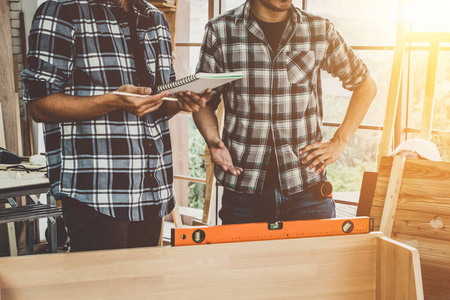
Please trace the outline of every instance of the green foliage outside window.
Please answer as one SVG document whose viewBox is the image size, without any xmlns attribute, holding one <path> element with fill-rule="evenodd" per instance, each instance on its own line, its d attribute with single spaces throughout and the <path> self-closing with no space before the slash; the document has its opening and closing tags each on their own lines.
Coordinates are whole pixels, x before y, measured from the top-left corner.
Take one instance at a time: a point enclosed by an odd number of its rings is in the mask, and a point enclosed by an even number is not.
<svg viewBox="0 0 450 300">
<path fill-rule="evenodd" d="M 197 130 L 192 118 L 191 116 L 189 123 L 189 169 L 188 174 L 190 177 L 201 178 L 205 178 L 205 158 L 198 155 L 203 154 L 205 151 L 206 144 L 202 136 Z M 199 209 L 203 209 L 205 194 L 205 184 L 201 183 L 193 182 L 189 182 L 188 187 L 189 207 Z"/>
</svg>

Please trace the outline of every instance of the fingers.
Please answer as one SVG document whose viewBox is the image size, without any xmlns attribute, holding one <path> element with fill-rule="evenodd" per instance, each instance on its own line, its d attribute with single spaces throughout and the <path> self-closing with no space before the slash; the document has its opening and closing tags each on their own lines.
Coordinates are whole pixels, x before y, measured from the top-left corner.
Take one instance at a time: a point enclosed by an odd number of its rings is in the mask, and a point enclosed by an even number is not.
<svg viewBox="0 0 450 300">
<path fill-rule="evenodd" d="M 200 95 L 197 94 L 190 91 L 183 92 L 179 92 L 177 93 L 177 97 L 179 101 L 181 104 L 181 109 L 188 112 L 196 112 L 205 107 L 206 103 L 209 99 L 211 97 L 212 93 L 211 89 L 208 89 L 204 94 Z"/>
<path fill-rule="evenodd" d="M 332 140 L 328 141 L 322 142 L 317 142 L 300 149 L 299 156 L 306 155 L 300 159 L 301 164 L 309 170 L 313 171 L 318 174 L 323 172 L 327 166 L 335 162 L 342 154 L 345 148 L 346 143 L 341 143 Z"/>
<path fill-rule="evenodd" d="M 316 165 L 319 162 L 323 161 L 326 158 L 321 156 L 324 154 L 323 151 L 319 150 L 314 150 L 310 152 L 308 152 L 310 153 L 300 160 L 301 164 L 308 167 L 315 167 L 310 165 L 312 165 L 312 164 Z"/>
<path fill-rule="evenodd" d="M 117 91 L 129 93 L 133 94 L 144 95 L 150 95 L 152 91 L 153 90 L 149 87 L 140 87 L 129 84 L 125 85 L 123 85 L 117 89 Z"/>
<path fill-rule="evenodd" d="M 144 106 L 146 107 L 141 107 L 141 110 L 135 114 L 139 117 L 145 116 L 144 115 L 157 110 L 162 105 L 164 101 L 162 100 L 157 101 L 159 102 L 155 102 L 150 105 Z"/>
<path fill-rule="evenodd" d="M 307 155 L 300 159 L 300 163 L 308 169 L 308 170 L 313 171 L 318 174 L 322 173 L 323 171 L 331 162 L 329 162 L 330 157 L 326 151 L 325 144 L 319 143 L 314 143 L 305 147 L 299 151 L 299 156 L 307 153 Z"/>
<path fill-rule="evenodd" d="M 119 87 L 118 91 L 128 93 L 124 95 L 119 95 L 117 99 L 121 99 L 118 105 L 119 108 L 135 115 L 141 117 L 146 114 L 152 112 L 156 110 L 161 106 L 163 102 L 162 98 L 168 96 L 170 92 L 166 92 L 155 95 L 150 95 L 151 89 L 147 87 L 138 87 L 131 85 L 127 85 Z M 132 96 L 135 95 L 145 95 L 145 97 L 139 96 Z"/>
<path fill-rule="evenodd" d="M 210 147 L 211 156 L 213 163 L 224 171 L 236 176 L 240 175 L 243 171 L 243 169 L 239 167 L 234 166 L 232 161 L 231 156 L 228 150 L 220 139 L 216 139 L 209 147 Z"/>
<path fill-rule="evenodd" d="M 236 176 L 240 175 L 243 170 L 242 168 L 235 167 L 234 165 L 230 164 L 220 164 L 219 167 L 225 172 L 231 173 L 231 174 Z"/>
<path fill-rule="evenodd" d="M 316 142 L 306 146 L 303 148 L 299 150 L 299 154 L 300 156 L 314 149 L 317 149 L 320 145 L 321 144 Z"/>
</svg>

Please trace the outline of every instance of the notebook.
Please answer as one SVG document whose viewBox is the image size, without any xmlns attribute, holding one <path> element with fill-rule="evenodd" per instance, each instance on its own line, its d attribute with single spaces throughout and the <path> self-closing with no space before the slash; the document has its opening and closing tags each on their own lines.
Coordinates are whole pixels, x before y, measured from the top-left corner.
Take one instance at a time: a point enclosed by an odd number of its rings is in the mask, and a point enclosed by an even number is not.
<svg viewBox="0 0 450 300">
<path fill-rule="evenodd" d="M 191 91 L 195 93 L 199 94 L 203 93 L 206 89 L 210 88 L 212 89 L 238 79 L 241 79 L 243 76 L 242 72 L 228 72 L 224 73 L 199 73 L 191 75 L 164 85 L 160 85 L 156 87 L 156 94 L 164 91 L 169 90 L 173 93 L 181 91 Z"/>
</svg>

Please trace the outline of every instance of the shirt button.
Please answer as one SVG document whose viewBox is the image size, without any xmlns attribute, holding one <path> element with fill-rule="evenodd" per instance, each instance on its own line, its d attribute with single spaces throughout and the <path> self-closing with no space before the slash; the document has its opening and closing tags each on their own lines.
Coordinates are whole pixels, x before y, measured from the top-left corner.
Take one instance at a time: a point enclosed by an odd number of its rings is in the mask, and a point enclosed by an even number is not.
<svg viewBox="0 0 450 300">
<path fill-rule="evenodd" d="M 134 58 L 134 53 L 131 53 L 131 57 Z"/>
<path fill-rule="evenodd" d="M 152 143 L 149 143 L 149 147 L 152 147 L 153 146 Z"/>
<path fill-rule="evenodd" d="M 120 24 L 120 27 L 124 28 L 127 27 L 127 23 L 124 23 Z"/>
<path fill-rule="evenodd" d="M 152 178 L 153 178 L 153 173 L 149 173 L 149 177 Z"/>
</svg>

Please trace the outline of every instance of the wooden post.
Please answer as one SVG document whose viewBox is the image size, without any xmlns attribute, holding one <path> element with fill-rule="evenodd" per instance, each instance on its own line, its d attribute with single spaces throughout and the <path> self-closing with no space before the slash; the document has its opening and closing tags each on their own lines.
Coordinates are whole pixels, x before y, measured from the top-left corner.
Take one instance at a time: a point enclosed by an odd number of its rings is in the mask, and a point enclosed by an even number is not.
<svg viewBox="0 0 450 300">
<path fill-rule="evenodd" d="M 432 121 L 433 112 L 434 104 L 434 97 L 436 78 L 437 65 L 438 61 L 439 49 L 439 41 L 434 41 L 430 43 L 430 48 L 427 73 L 425 89 L 425 96 L 423 104 L 423 109 L 421 129 L 421 137 L 424 139 L 429 140 L 431 139 Z"/>
<path fill-rule="evenodd" d="M 0 47 L 0 99 L 2 106 L 4 127 L 7 132 L 17 132 L 19 127 L 17 120 L 17 117 L 19 106 L 15 96 L 13 65 L 12 47 L 9 4 L 9 0 L 0 0 L 0 41 L 2 41 Z M 19 142 L 17 134 L 9 134 L 5 136 L 6 142 L 6 149 L 16 154 L 21 155 L 19 152 Z"/>
<path fill-rule="evenodd" d="M 205 150 L 206 160 L 206 177 L 205 200 L 202 221 L 204 223 L 210 224 L 210 211 L 211 201 L 214 197 L 213 196 L 214 190 L 216 186 L 216 180 L 214 174 L 214 164 L 212 161 L 208 146 Z M 223 127 L 224 109 L 224 105 L 222 100 L 219 106 L 217 111 L 217 115 L 219 131 L 220 135 Z"/>
<path fill-rule="evenodd" d="M 406 157 L 398 155 L 395 155 L 393 162 L 390 177 L 387 190 L 382 217 L 381 219 L 380 230 L 384 233 L 386 237 L 390 238 L 392 234 L 392 230 L 394 223 L 395 215 L 403 176 Z"/>
<path fill-rule="evenodd" d="M 402 71 L 403 59 L 406 42 L 404 36 L 397 38 L 394 53 L 394 59 L 392 67 L 390 83 L 389 87 L 386 111 L 380 148 L 378 162 L 380 162 L 381 157 L 386 155 L 390 152 L 392 144 L 392 139 L 395 117 L 398 105 L 399 94 Z"/>
</svg>

